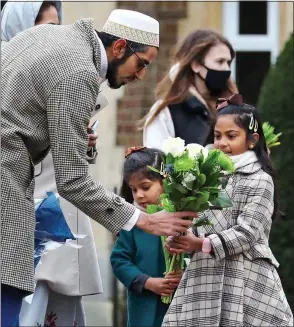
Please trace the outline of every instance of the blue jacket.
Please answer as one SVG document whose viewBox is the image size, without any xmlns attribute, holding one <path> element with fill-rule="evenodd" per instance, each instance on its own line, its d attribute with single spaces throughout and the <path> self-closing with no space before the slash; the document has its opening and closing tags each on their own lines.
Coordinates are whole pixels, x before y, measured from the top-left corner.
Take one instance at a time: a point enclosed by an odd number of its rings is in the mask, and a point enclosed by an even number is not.
<svg viewBox="0 0 294 327">
<path fill-rule="evenodd" d="M 110 258 L 114 274 L 124 285 L 128 290 L 128 326 L 133 327 L 157 327 L 161 326 L 165 314 L 169 305 L 163 304 L 160 296 L 144 289 L 141 292 L 133 290 L 132 283 L 140 276 L 146 274 L 152 277 L 164 277 L 165 268 L 165 264 L 161 241 L 160 237 L 149 234 L 135 227 L 129 232 L 125 231 L 121 231 L 115 244 Z"/>
</svg>

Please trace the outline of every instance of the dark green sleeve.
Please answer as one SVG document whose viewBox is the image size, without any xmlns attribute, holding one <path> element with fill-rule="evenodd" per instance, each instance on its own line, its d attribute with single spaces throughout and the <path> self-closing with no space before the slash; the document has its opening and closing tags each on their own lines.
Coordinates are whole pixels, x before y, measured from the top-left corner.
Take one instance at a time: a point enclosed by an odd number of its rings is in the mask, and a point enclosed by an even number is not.
<svg viewBox="0 0 294 327">
<path fill-rule="evenodd" d="M 134 239 L 133 230 L 129 231 L 130 232 L 124 231 L 120 231 L 118 238 L 112 250 L 110 259 L 113 271 L 114 274 L 117 278 L 124 286 L 130 290 L 132 290 L 132 284 L 136 277 L 144 273 L 135 265 L 136 245 Z"/>
</svg>

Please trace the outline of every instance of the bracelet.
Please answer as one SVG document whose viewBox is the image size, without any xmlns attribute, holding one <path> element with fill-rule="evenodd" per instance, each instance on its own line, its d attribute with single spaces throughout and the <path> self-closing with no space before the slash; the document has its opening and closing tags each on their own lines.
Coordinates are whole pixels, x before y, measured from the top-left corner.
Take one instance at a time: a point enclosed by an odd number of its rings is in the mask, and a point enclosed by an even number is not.
<svg viewBox="0 0 294 327">
<path fill-rule="evenodd" d="M 212 249 L 211 242 L 209 238 L 204 238 L 202 245 L 202 252 L 205 253 L 210 253 Z"/>
</svg>

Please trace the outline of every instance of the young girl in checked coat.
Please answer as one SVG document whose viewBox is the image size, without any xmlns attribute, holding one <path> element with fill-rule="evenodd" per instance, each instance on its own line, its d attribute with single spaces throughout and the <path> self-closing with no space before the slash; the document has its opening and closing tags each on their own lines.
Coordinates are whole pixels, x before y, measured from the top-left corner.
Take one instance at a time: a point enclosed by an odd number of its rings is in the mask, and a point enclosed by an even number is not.
<svg viewBox="0 0 294 327">
<path fill-rule="evenodd" d="M 293 316 L 284 293 L 277 270 L 279 264 L 273 255 L 269 246 L 269 236 L 273 217 L 278 209 L 278 201 L 275 189 L 274 171 L 268 155 L 261 123 L 254 108 L 244 103 L 240 95 L 234 95 L 228 99 L 219 99 L 217 108 L 218 112 L 214 132 L 214 146 L 230 156 L 235 164 L 236 174 L 227 176 L 228 182 L 226 191 L 232 200 L 234 207 L 220 211 L 209 210 L 204 213 L 214 225 L 197 228 L 186 235 L 172 238 L 166 246 L 173 253 L 191 252 L 191 261 L 182 279 L 163 322 L 163 326 L 191 326 L 195 327 L 216 326 L 233 327 L 256 326 L 268 327 L 277 326 L 293 326 Z"/>
</svg>

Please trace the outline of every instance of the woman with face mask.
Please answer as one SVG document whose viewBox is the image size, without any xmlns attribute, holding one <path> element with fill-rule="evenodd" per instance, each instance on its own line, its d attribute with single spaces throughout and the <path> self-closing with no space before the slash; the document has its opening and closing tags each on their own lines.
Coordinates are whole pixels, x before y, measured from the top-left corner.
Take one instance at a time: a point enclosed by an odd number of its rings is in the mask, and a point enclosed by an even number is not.
<svg viewBox="0 0 294 327">
<path fill-rule="evenodd" d="M 230 69 L 231 63 L 235 56 L 235 53 L 229 41 L 220 34 L 212 30 L 201 29 L 193 32 L 186 37 L 175 53 L 173 60 L 173 64 L 168 73 L 160 83 L 156 91 L 157 101 L 153 106 L 150 111 L 140 124 L 143 129 L 143 142 L 145 146 L 150 147 L 161 148 L 162 142 L 169 137 L 179 137 L 185 140 L 186 144 L 193 143 L 197 143 L 203 145 L 213 142 L 210 140 L 211 126 L 215 116 L 215 105 L 217 98 L 227 96 L 238 92 L 237 88 L 231 77 L 231 73 Z"/>
</svg>

